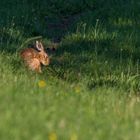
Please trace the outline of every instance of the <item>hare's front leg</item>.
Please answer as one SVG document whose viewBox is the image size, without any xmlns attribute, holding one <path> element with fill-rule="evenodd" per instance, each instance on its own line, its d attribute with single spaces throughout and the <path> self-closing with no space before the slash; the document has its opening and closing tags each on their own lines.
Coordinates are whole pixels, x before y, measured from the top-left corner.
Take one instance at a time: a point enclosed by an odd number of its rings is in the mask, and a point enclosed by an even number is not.
<svg viewBox="0 0 140 140">
<path fill-rule="evenodd" d="M 36 69 L 35 71 L 39 73 L 42 73 L 41 66 L 40 64 Z"/>
<path fill-rule="evenodd" d="M 35 71 L 39 73 L 43 72 L 41 70 L 41 65 L 38 59 L 36 58 L 32 59 L 31 59 L 28 64 L 30 70 L 31 69 L 33 71 Z"/>
</svg>

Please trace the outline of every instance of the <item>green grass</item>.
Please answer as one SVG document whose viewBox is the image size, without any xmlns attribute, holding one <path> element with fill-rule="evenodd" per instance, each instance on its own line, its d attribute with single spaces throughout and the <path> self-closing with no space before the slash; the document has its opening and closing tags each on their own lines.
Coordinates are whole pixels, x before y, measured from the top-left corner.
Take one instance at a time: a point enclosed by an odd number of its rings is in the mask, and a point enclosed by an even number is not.
<svg viewBox="0 0 140 140">
<path fill-rule="evenodd" d="M 140 13 L 139 8 L 140 4 L 138 0 L 107 0 L 105 3 L 103 0 L 97 1 L 88 0 L 86 1 L 73 0 L 66 2 L 62 0 L 58 1 L 47 0 L 29 2 L 25 0 L 20 1 L 14 0 L 10 2 L 6 0 L 0 4 L 0 14 L 1 18 L 0 25 L 0 99 L 0 139 L 5 140 L 28 140 L 56 140 L 56 136 L 58 140 L 94 140 L 98 139 L 109 140 L 136 140 L 140 139 L 140 115 L 139 111 L 140 103 L 140 41 L 140 25 L 139 21 Z M 28 39 L 39 35 L 43 36 L 43 40 L 46 44 L 58 37 L 62 39 L 58 49 L 51 57 L 51 64 L 47 67 L 43 67 L 43 74 L 37 74 L 26 69 L 18 55 L 21 47 L 28 47 L 23 45 Z M 63 17 L 70 18 L 69 24 L 65 30 L 60 27 L 59 28 L 53 27 L 49 28 L 50 23 L 55 23 L 59 26 Z M 41 81 L 45 82 L 45 85 L 40 85 Z"/>
</svg>

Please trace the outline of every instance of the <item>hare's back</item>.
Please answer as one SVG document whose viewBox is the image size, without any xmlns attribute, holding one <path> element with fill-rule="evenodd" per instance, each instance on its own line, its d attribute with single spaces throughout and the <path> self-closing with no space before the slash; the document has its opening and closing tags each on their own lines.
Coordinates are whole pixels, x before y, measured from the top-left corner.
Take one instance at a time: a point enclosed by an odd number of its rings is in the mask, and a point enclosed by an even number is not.
<svg viewBox="0 0 140 140">
<path fill-rule="evenodd" d="M 22 50 L 20 54 L 23 59 L 26 59 L 35 57 L 35 56 L 37 53 L 37 51 L 32 48 L 29 48 Z"/>
</svg>

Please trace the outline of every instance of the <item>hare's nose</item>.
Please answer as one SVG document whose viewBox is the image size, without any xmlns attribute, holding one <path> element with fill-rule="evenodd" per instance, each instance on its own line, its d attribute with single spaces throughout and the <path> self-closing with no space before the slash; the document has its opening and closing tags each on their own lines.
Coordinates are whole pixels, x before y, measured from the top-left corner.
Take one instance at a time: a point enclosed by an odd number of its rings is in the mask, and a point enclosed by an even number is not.
<svg viewBox="0 0 140 140">
<path fill-rule="evenodd" d="M 50 56 L 46 55 L 46 59 L 47 58 Z"/>
</svg>

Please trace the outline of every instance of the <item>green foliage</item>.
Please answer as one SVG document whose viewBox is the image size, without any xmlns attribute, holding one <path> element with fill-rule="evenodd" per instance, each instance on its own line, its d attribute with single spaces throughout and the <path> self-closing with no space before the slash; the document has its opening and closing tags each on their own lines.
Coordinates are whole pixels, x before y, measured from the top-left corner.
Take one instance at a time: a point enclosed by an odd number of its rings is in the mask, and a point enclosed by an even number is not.
<svg viewBox="0 0 140 140">
<path fill-rule="evenodd" d="M 16 140 L 38 140 L 42 139 L 55 140 L 56 138 L 64 140 L 81 140 L 102 139 L 107 140 L 130 139 L 138 140 L 140 137 L 139 133 L 140 131 L 139 109 L 140 105 L 140 46 L 140 38 L 139 19 L 140 15 L 139 6 L 139 0 L 67 0 L 41 0 L 20 0 L 22 1 L 14 0 L 11 1 L 5 0 L 0 3 L 0 65 L 0 121 L 0 139 L 5 140 L 13 139 Z M 61 41 L 55 53 L 51 54 L 51 64 L 47 67 L 43 67 L 43 74 L 37 74 L 26 69 L 19 56 L 20 49 L 28 46 L 27 42 L 41 35 L 45 44 L 49 44 L 53 40 L 61 37 Z M 67 24 L 64 30 L 62 23 Z M 55 24 L 54 28 L 51 24 Z"/>
</svg>

